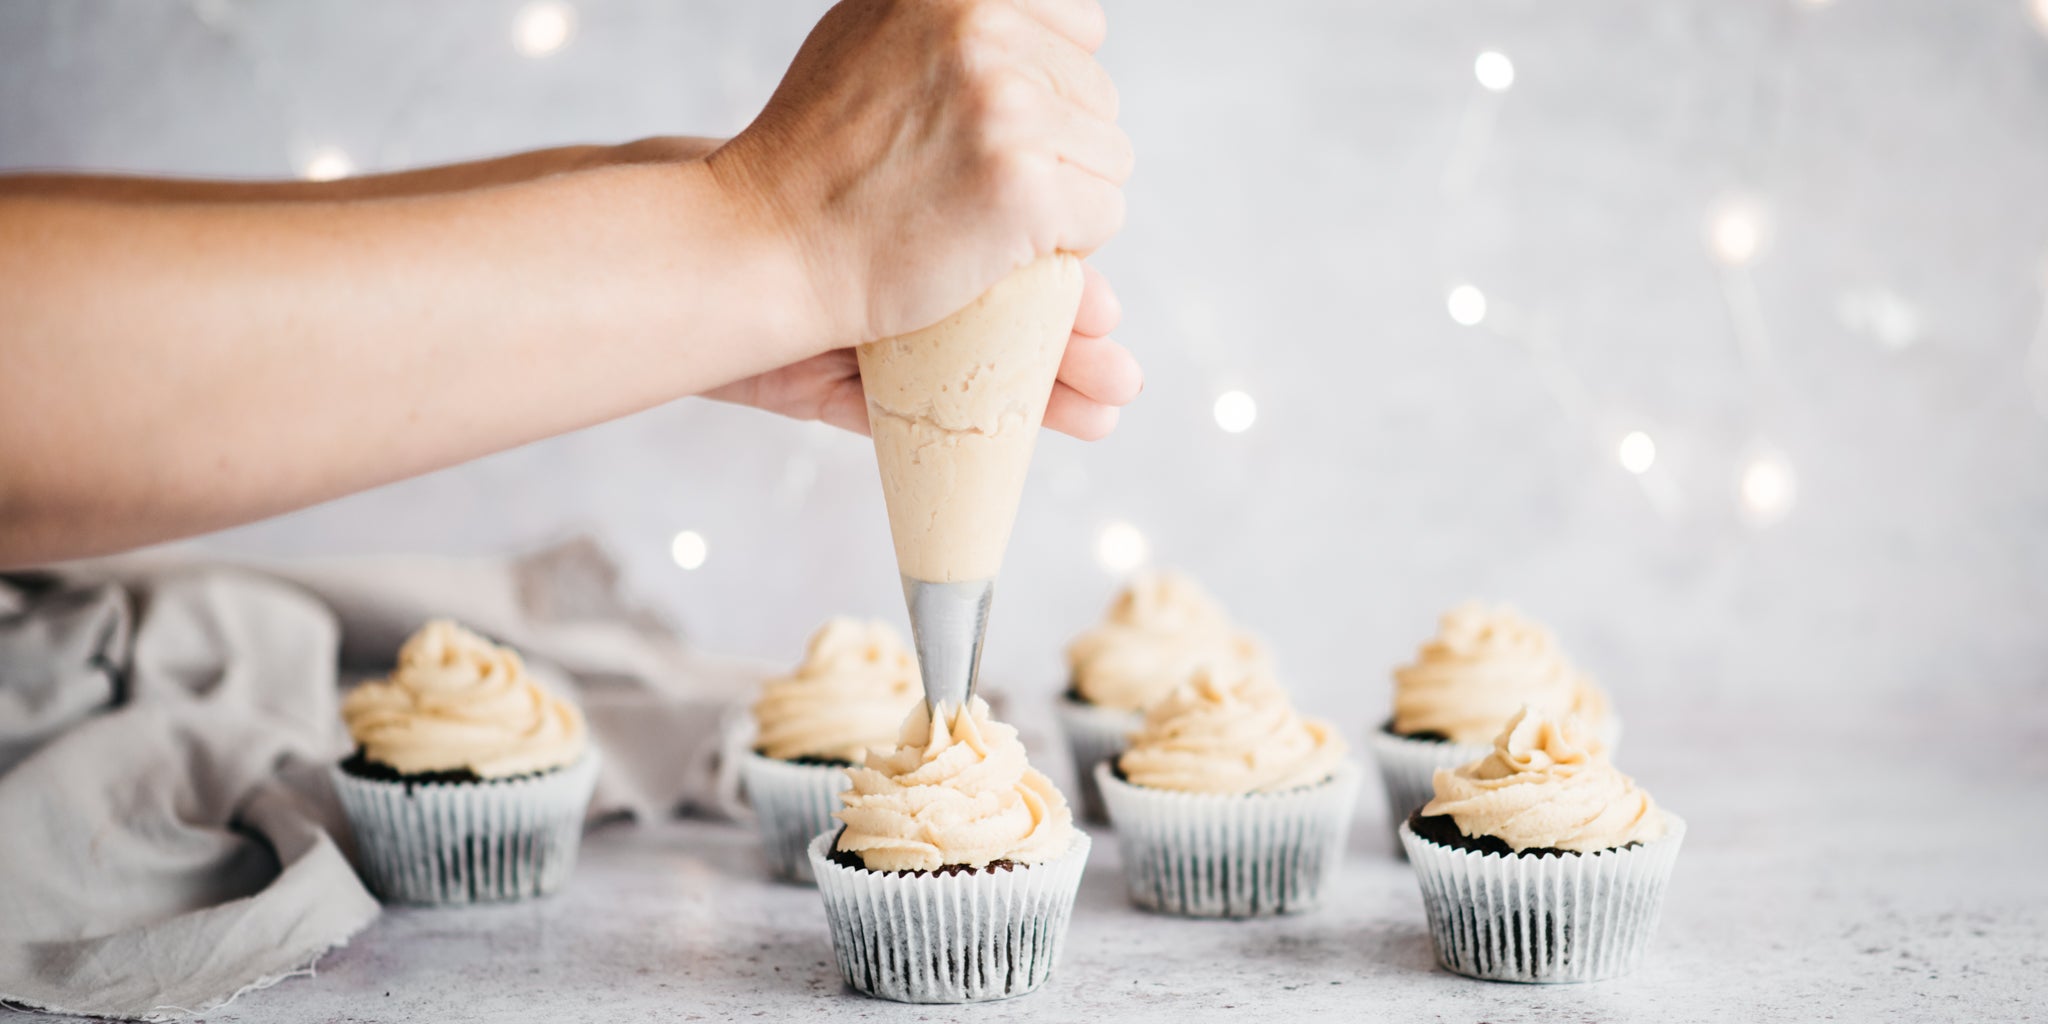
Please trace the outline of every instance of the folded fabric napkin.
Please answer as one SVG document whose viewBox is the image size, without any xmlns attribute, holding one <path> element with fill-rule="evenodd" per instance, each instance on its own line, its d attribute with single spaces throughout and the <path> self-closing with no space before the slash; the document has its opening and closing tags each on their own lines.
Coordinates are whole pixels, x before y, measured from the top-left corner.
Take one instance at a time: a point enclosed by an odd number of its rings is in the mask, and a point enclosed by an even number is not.
<svg viewBox="0 0 2048 1024">
<path fill-rule="evenodd" d="M 656 620 L 621 599 L 614 567 L 586 540 L 514 560 L 377 559 L 252 568 L 134 559 L 74 566 L 55 573 L 0 576 L 0 1003 L 36 1009 L 148 1020 L 177 1020 L 300 972 L 376 918 L 378 906 L 348 863 L 347 829 L 323 770 L 351 746 L 337 714 L 340 684 L 387 668 L 404 637 L 430 617 L 452 617 L 519 649 L 541 677 L 576 697 L 606 758 L 591 814 L 731 813 L 737 804 L 727 728 L 762 677 L 760 666 L 697 655 Z"/>
</svg>

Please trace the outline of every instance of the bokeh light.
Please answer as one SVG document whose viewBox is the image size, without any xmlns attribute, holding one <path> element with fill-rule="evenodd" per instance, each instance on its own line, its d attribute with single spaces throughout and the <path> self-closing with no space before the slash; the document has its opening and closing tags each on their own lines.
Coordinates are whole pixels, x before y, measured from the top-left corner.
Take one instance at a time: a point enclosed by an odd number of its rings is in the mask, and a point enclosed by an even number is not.
<svg viewBox="0 0 2048 1024">
<path fill-rule="evenodd" d="M 1766 228 L 1763 212 L 1749 200 L 1731 199 L 1716 205 L 1709 213 L 1706 226 L 1706 239 L 1709 252 L 1716 261 L 1731 267 L 1743 266 L 1755 258 L 1763 245 Z"/>
<path fill-rule="evenodd" d="M 1649 471 L 1656 461 L 1656 446 L 1653 439 L 1644 431 L 1630 431 L 1623 437 L 1617 448 L 1617 457 L 1621 466 L 1630 473 L 1640 475 Z"/>
<path fill-rule="evenodd" d="M 1096 556 L 1100 564 L 1110 572 L 1120 574 L 1129 572 L 1144 564 L 1149 555 L 1149 544 L 1144 534 L 1129 522 L 1115 521 L 1105 525 L 1098 535 L 1096 542 Z"/>
<path fill-rule="evenodd" d="M 1797 482 L 1792 466 L 1781 454 L 1768 452 L 1753 457 L 1744 468 L 1739 482 L 1739 497 L 1745 518 L 1754 525 L 1768 525 L 1782 519 L 1790 509 L 1796 496 Z"/>
<path fill-rule="evenodd" d="M 305 180 L 319 182 L 333 181 L 350 176 L 354 171 L 353 162 L 345 151 L 333 146 L 320 146 L 309 152 L 300 164 L 300 176 Z"/>
<path fill-rule="evenodd" d="M 1466 326 L 1474 326 L 1484 321 L 1487 311 L 1487 302 L 1483 293 L 1475 285 L 1461 284 L 1451 289 L 1447 296 L 1447 311 L 1454 322 Z"/>
<path fill-rule="evenodd" d="M 708 556 L 708 546 L 706 540 L 699 532 L 692 530 L 684 530 L 677 533 L 672 540 L 670 549 L 671 558 L 678 567 L 687 570 L 694 570 L 703 566 Z"/>
<path fill-rule="evenodd" d="M 1230 390 L 1219 395 L 1213 405 L 1213 416 L 1219 428 L 1228 433 L 1242 433 L 1253 425 L 1257 416 L 1257 404 L 1251 396 L 1240 390 Z"/>
<path fill-rule="evenodd" d="M 1503 54 L 1496 51 L 1487 51 L 1480 54 L 1474 61 L 1474 74 L 1480 85 L 1490 91 L 1501 92 L 1508 90 L 1513 84 L 1515 77 L 1515 69 L 1511 60 Z"/>
<path fill-rule="evenodd" d="M 574 7 L 556 0 L 545 0 L 524 6 L 514 18 L 514 44 L 522 55 L 533 58 L 548 56 L 562 49 L 575 34 L 576 14 Z"/>
</svg>

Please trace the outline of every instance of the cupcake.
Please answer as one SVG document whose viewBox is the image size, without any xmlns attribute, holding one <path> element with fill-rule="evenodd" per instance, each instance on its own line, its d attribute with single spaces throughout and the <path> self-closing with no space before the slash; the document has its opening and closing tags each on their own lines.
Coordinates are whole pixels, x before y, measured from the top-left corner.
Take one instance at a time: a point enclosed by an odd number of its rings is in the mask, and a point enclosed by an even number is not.
<svg viewBox="0 0 2048 1024">
<path fill-rule="evenodd" d="M 857 765 L 870 746 L 893 746 L 905 715 L 923 700 L 916 659 L 895 631 L 885 623 L 840 618 L 829 621 L 810 637 L 804 658 L 791 674 L 768 681 L 752 710 L 756 729 L 754 748 L 741 760 L 742 780 L 774 873 L 787 880 L 811 881 L 808 847 L 813 838 L 836 827 L 837 793 L 848 784 L 846 769 Z"/>
<path fill-rule="evenodd" d="M 527 672 L 518 655 L 448 621 L 434 621 L 405 642 L 391 676 L 357 686 L 343 700 L 342 716 L 359 749 L 330 773 L 353 832 L 367 883 L 385 901 L 432 904 L 516 899 L 553 892 L 573 871 L 586 812 L 600 761 L 577 707 L 549 693 Z"/>
<path fill-rule="evenodd" d="M 1114 758 L 1126 748 L 1129 735 L 1144 724 L 1144 711 L 1190 679 L 1198 668 L 1213 662 L 1265 664 L 1267 658 L 1260 644 L 1235 626 L 1215 600 L 1185 575 L 1148 571 L 1135 577 L 1116 597 L 1101 624 L 1077 637 L 1068 647 L 1069 688 L 1058 706 L 1060 721 L 1072 755 L 1085 819 L 1098 822 L 1105 821 L 1100 793 L 1092 774 L 1096 764 Z"/>
<path fill-rule="evenodd" d="M 990 719 L 987 704 L 976 697 L 960 708 L 918 706 L 904 722 L 898 747 L 870 751 L 841 796 L 843 830 L 819 836 L 810 845 L 809 857 L 825 904 L 839 966 L 847 984 L 867 994 L 905 1002 L 958 1003 L 1001 999 L 1032 991 L 1043 983 L 1057 962 L 1089 848 L 1089 838 L 1074 827 L 1066 801 L 1046 777 L 1030 766 L 1014 728 Z"/>
<path fill-rule="evenodd" d="M 1340 863 L 1359 784 L 1359 769 L 1346 758 L 1345 744 L 1328 723 L 1298 716 L 1279 685 L 1261 668 L 1239 664 L 1223 669 L 1208 667 L 1151 709 L 1126 752 L 1094 769 L 1117 834 L 1130 896 L 1139 907 L 1193 917 L 1246 917 L 1298 912 L 1315 906 Z"/>
<path fill-rule="evenodd" d="M 1637 967 L 1656 926 L 1667 882 L 1684 834 L 1684 821 L 1662 810 L 1603 754 L 1574 718 L 1555 718 L 1531 706 L 1514 715 L 1486 755 L 1454 770 L 1436 772 L 1433 798 L 1398 831 L 1418 877 L 1439 962 L 1453 972 L 1481 979 L 1526 982 L 1593 981 L 1622 975 Z"/>
<path fill-rule="evenodd" d="M 1551 632 L 1509 608 L 1467 603 L 1441 616 L 1438 634 L 1421 647 L 1413 663 L 1394 670 L 1393 716 L 1369 738 L 1387 794 L 1390 824 L 1396 826 L 1432 797 L 1432 780 L 1437 769 L 1455 767 L 1485 756 L 1503 724 L 1526 704 L 1551 715 L 1576 715 L 1602 745 L 1611 746 L 1619 731 L 1603 691 L 1569 662 Z"/>
</svg>

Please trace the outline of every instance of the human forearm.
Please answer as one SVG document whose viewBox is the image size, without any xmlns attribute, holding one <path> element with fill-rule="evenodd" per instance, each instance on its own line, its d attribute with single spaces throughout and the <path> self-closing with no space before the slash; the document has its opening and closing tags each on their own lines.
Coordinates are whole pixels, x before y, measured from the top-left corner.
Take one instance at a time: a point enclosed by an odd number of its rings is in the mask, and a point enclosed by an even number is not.
<svg viewBox="0 0 2048 1024">
<path fill-rule="evenodd" d="M 473 193 L 355 203 L 156 204 L 0 198 L 0 545 L 0 565 L 76 556 L 195 533 L 282 511 L 645 408 L 844 343 L 816 322 L 788 247 L 693 164 L 616 167 Z"/>
<path fill-rule="evenodd" d="M 505 156 L 390 173 L 348 177 L 330 181 L 267 180 L 231 181 L 102 174 L 40 173 L 0 175 L 0 198 L 33 197 L 145 203 L 325 201 L 416 196 L 519 183 L 556 174 L 612 166 L 700 159 L 718 147 L 723 140 L 689 137 L 656 137 L 618 145 L 576 145 L 524 152 Z"/>
<path fill-rule="evenodd" d="M 309 185 L 225 186 L 17 180 L 0 186 L 0 566 L 108 551 L 247 521 L 704 391 L 855 426 L 865 411 L 850 355 L 821 353 L 921 328 L 962 307 L 1017 267 L 1056 251 L 1090 253 L 1120 227 L 1131 145 L 1116 124 L 1117 94 L 1093 55 L 1105 28 L 1095 0 L 951 0 L 943 5 L 841 0 L 810 34 L 766 109 L 740 136 L 700 161 L 679 162 L 661 139 L 611 152 L 600 170 L 554 170 L 592 157 L 577 150 L 323 187 L 379 192 L 322 192 Z M 1102 337 L 1115 317 L 1095 315 L 1051 395 L 1047 422 L 1097 437 L 1139 386 L 1134 362 Z"/>
</svg>

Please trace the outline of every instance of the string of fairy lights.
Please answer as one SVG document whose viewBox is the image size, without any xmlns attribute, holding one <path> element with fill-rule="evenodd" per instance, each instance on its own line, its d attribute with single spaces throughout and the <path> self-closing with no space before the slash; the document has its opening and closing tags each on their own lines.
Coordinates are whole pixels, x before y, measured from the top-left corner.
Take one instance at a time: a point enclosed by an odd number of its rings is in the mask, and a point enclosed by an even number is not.
<svg viewBox="0 0 2048 1024">
<path fill-rule="evenodd" d="M 1649 425 L 1633 425 L 1615 432 L 1610 421 L 1593 415 L 1592 393 L 1562 357 L 1556 330 L 1541 317 L 1527 316 L 1488 296 L 1475 282 L 1458 280 L 1446 287 L 1444 313 L 1457 326 L 1484 331 L 1522 347 L 1538 376 L 1568 418 L 1586 425 L 1620 470 L 1636 479 L 1653 508 L 1669 519 L 1679 511 L 1675 481 L 1659 468 L 1659 443 Z M 1703 213 L 1702 241 L 1727 311 L 1731 344 L 1744 377 L 1759 391 L 1773 386 L 1777 374 L 1768 327 L 1750 267 L 1770 245 L 1772 225 L 1767 206 L 1757 195 L 1737 194 L 1717 199 Z M 1471 66 L 1473 84 L 1439 182 L 1444 196 L 1456 205 L 1470 192 L 1499 119 L 1517 82 L 1518 69 L 1509 55 L 1491 48 L 1476 55 Z M 1744 448 L 1732 477 L 1732 500 L 1738 517 L 1752 527 L 1765 528 L 1788 515 L 1797 498 L 1798 476 L 1791 456 L 1759 430 Z M 1892 351 L 1909 347 L 1922 336 L 1921 314 L 1912 304 L 1886 288 L 1869 286 L 1843 292 L 1835 307 L 1841 324 Z M 508 35 L 511 47 L 524 57 L 542 61 L 573 43 L 577 30 L 577 9 L 565 0 L 535 0 L 515 10 Z M 1151 548 L 1145 533 L 1131 522 L 1114 518 L 1098 527 L 1093 554 L 1104 569 L 1119 576 L 1147 562 Z M 2041 414 L 2048 417 L 2048 266 L 2043 267 L 2044 301 L 2038 327 L 2027 345 L 2023 373 L 2030 397 Z M 1255 396 L 1235 386 L 1218 391 L 1210 410 L 1217 429 L 1234 436 L 1252 430 L 1259 418 Z M 300 176 L 325 182 L 357 173 L 356 161 L 338 145 L 306 146 L 295 161 Z M 711 549 L 700 531 L 684 529 L 672 536 L 670 558 L 680 569 L 695 570 L 706 564 Z M 197 14 L 211 25 L 223 22 L 226 0 L 189 0 Z M 2048 37 L 2048 0 L 2021 0 L 2042 34 Z M 1808 8 L 1830 7 L 1836 0 L 1787 0 Z"/>
<path fill-rule="evenodd" d="M 1675 479 L 1658 470 L 1659 446 L 1649 427 L 1635 424 L 1615 432 L 1606 418 L 1593 417 L 1591 392 L 1562 356 L 1553 327 L 1542 318 L 1523 315 L 1490 299 L 1475 283 L 1459 280 L 1445 294 L 1445 313 L 1458 326 L 1483 329 L 1523 347 L 1541 381 L 1569 419 L 1592 428 L 1596 445 L 1610 453 L 1621 470 L 1635 478 L 1653 509 L 1668 520 L 1680 513 Z M 1702 222 L 1702 245 L 1716 272 L 1727 311 L 1736 355 L 1745 377 L 1754 383 L 1770 380 L 1775 372 L 1768 331 L 1748 268 L 1766 245 L 1770 222 L 1762 205 L 1750 196 L 1736 195 L 1722 198 L 1707 209 Z M 1497 51 L 1484 51 L 1473 61 L 1475 87 L 1461 133 L 1442 180 L 1447 198 L 1461 200 L 1486 149 L 1491 127 L 1516 79 L 1512 59 Z M 1751 526 L 1766 527 L 1787 515 L 1795 499 L 1797 477 L 1788 455 L 1760 434 L 1751 441 L 1735 479 L 1734 496 L 1739 517 Z"/>
</svg>

